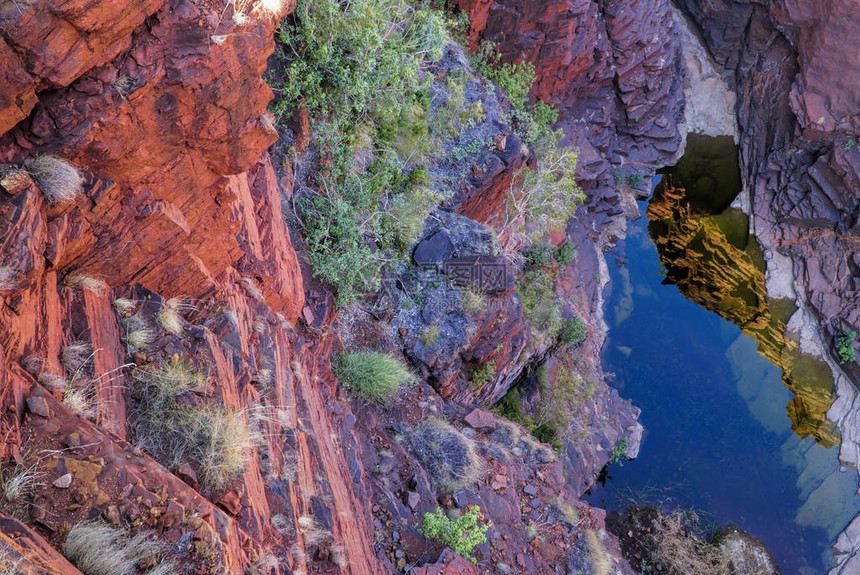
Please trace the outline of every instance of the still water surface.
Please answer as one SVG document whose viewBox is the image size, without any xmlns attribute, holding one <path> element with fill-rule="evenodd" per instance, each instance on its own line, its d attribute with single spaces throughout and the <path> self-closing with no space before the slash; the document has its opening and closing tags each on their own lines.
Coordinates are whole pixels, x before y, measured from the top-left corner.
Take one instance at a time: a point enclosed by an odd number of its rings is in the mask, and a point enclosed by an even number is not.
<svg viewBox="0 0 860 575">
<path fill-rule="evenodd" d="M 611 282 L 606 294 L 609 335 L 604 351 L 604 370 L 615 374 L 614 385 L 643 410 L 640 419 L 647 431 L 638 460 L 611 466 L 605 486 L 595 486 L 588 500 L 621 511 L 632 499 L 663 502 L 701 510 L 717 524 L 733 523 L 764 541 L 785 574 L 822 574 L 831 565 L 829 545 L 860 509 L 857 473 L 839 466 L 836 448 L 824 449 L 810 437 L 800 439 L 793 431 L 785 408 L 793 395 L 781 382 L 781 371 L 757 353 L 755 340 L 741 333 L 740 328 L 686 299 L 674 285 L 662 285 L 661 264 L 644 218 L 630 224 L 628 239 L 608 254 Z M 642 202 L 640 213 L 648 206 Z"/>
</svg>

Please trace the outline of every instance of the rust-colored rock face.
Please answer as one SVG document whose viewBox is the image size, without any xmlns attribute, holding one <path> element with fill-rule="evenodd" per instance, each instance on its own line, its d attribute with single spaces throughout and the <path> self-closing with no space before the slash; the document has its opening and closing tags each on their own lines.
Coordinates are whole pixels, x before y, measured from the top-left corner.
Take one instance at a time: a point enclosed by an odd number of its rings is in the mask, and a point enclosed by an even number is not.
<svg viewBox="0 0 860 575">
<path fill-rule="evenodd" d="M 185 2 L 171 3 L 150 2 L 104 3 L 65 3 L 60 11 L 33 2 L 19 15 L 10 4 L 3 34 L 27 72 L 38 78 L 39 102 L 30 116 L 0 138 L 0 163 L 22 162 L 40 153 L 58 153 L 93 175 L 86 199 L 65 208 L 51 224 L 56 244 L 49 249 L 51 266 L 65 272 L 73 267 L 113 285 L 135 281 L 168 296 L 183 294 L 197 296 L 207 293 L 241 253 L 236 237 L 241 225 L 228 208 L 238 200 L 225 175 L 242 173 L 277 136 L 261 117 L 272 94 L 260 77 L 273 47 L 271 36 L 275 20 L 256 15 L 241 28 L 215 10 Z M 263 283 L 278 283 L 280 279 L 260 277 Z M 287 311 L 294 320 L 299 305 Z"/>
<path fill-rule="evenodd" d="M 240 29 L 223 5 L 183 2 L 123 2 L 11 3 L 0 11 L 0 64 L 5 82 L 0 90 L 0 229 L 3 239 L 0 249 L 0 393 L 5 477 L 32 469 L 37 481 L 19 497 L 4 496 L 4 508 L 30 525 L 4 517 L 1 532 L 10 539 L 4 558 L 43 573 L 78 573 L 57 553 L 70 526 L 89 517 L 155 530 L 166 541 L 185 541 L 182 551 L 168 554 L 180 573 L 242 572 L 272 555 L 296 570 L 307 569 L 299 518 L 329 510 L 323 526 L 343 543 L 358 573 L 377 573 L 362 496 L 350 482 L 341 447 L 350 444 L 350 430 L 336 431 L 316 379 L 326 345 L 311 353 L 290 332 L 304 304 L 303 276 L 281 210 L 281 190 L 265 149 L 277 136 L 264 114 L 271 94 L 262 79 L 277 19 L 255 11 Z M 257 449 L 267 454 L 265 464 L 255 455 L 232 484 L 214 493 L 198 485 L 199 467 L 166 468 L 129 443 L 136 418 L 132 361 L 141 369 L 182 356 L 211 377 L 212 387 L 202 399 L 241 413 L 255 406 L 269 414 L 271 428 Z M 67 159 L 84 174 L 84 188 L 73 198 L 50 205 L 36 180 L 18 166 L 45 152 Z M 180 339 L 161 328 L 152 313 L 167 304 L 161 297 L 181 297 Z M 144 345 L 133 354 L 125 308 L 111 304 L 122 295 L 145 321 Z M 71 411 L 67 393 L 75 385 L 86 391 L 86 411 Z M 283 469 L 292 469 L 288 483 L 277 485 Z M 264 394 L 250 383 L 277 388 Z M 313 495 L 325 496 L 327 503 L 313 502 Z"/>
<path fill-rule="evenodd" d="M 285 221 L 293 170 L 276 171 L 266 150 L 278 136 L 264 110 L 272 94 L 261 78 L 272 50 L 276 18 L 253 8 L 247 21 L 233 17 L 233 4 L 189 0 L 35 1 L 0 6 L 0 251 L 0 424 L 4 473 L 34 465 L 40 479 L 26 497 L 1 510 L 0 537 L 12 556 L 40 572 L 77 573 L 59 554 L 70 526 L 89 517 L 153 532 L 174 545 L 166 555 L 181 573 L 306 572 L 373 574 L 397 572 L 415 564 L 424 574 L 475 573 L 487 568 L 530 574 L 587 571 L 588 543 L 604 528 L 602 514 L 577 500 L 639 413 L 605 385 L 600 365 L 603 251 L 633 213 L 634 182 L 674 158 L 682 138 L 683 66 L 669 0 L 458 0 L 471 17 L 470 41 L 495 41 L 505 61 L 529 60 L 537 69 L 533 96 L 559 107 L 567 140 L 580 149 L 579 171 L 588 202 L 553 242 L 577 246 L 575 260 L 559 268 L 555 291 L 565 303 L 563 314 L 585 318 L 589 338 L 572 355 L 533 341 L 518 295 L 507 288 L 467 314 L 457 306 L 460 291 L 426 287 L 412 311 L 395 306 L 334 312 L 332 297 L 297 256 Z M 806 298 L 819 316 L 832 319 L 834 330 L 860 325 L 856 300 L 854 197 L 859 178 L 857 69 L 848 50 L 828 58 L 858 25 L 850 1 L 837 1 L 830 11 L 818 2 L 757 3 L 691 0 L 688 7 L 719 63 L 737 72 L 743 156 L 756 230 L 768 247 L 792 257 L 795 276 L 809 279 Z M 135 447 L 143 406 L 140 378 L 160 365 L 191 365 L 203 378 L 176 398 L 178 409 L 224 408 L 258 430 L 239 473 L 213 488 L 200 461 L 170 462 Z M 451 185 L 453 197 L 432 219 L 447 233 L 472 238 L 502 223 L 511 181 L 534 157 L 497 113 L 490 141 Z M 562 379 L 575 367 L 595 385 L 570 416 L 593 431 L 585 440 L 564 443 L 559 456 L 516 426 L 474 406 L 491 404 L 520 382 L 525 406 L 540 400 L 538 387 L 519 381 L 542 361 L 549 379 Z M 330 354 L 356 342 L 406 356 L 426 380 L 390 406 L 369 405 L 341 393 L 330 367 Z M 412 433 L 422 420 L 444 418 L 480 461 L 469 490 L 439 490 Z M 481 506 L 491 542 L 475 549 L 478 567 L 423 538 L 415 527 L 424 513 L 439 507 Z M 52 204 L 23 164 L 44 153 L 64 158 L 82 170 L 85 182 L 78 196 Z M 443 353 L 420 341 L 418 315 L 437 318 L 442 329 L 460 335 Z M 308 116 L 299 112 L 295 122 L 294 150 L 314 149 Z M 64 396 L 78 387 L 89 393 L 89 409 Z M 488 249 L 475 256 L 458 244 L 458 258 L 497 257 Z M 491 363 L 493 371 L 476 385 L 475 371 Z M 613 572 L 628 573 L 624 563 L 610 557 Z M 506 104 L 491 88 L 495 110 Z M 350 319 L 353 341 L 342 335 Z"/>
</svg>

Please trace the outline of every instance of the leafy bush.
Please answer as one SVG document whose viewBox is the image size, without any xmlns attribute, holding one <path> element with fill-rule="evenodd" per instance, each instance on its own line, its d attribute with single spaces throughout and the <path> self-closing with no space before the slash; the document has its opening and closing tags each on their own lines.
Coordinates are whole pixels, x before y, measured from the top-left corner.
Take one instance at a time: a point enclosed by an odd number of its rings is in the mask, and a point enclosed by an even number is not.
<svg viewBox="0 0 860 575">
<path fill-rule="evenodd" d="M 849 330 L 837 338 L 837 351 L 839 358 L 839 363 L 844 364 L 850 362 L 854 362 L 856 359 L 853 343 L 856 338 L 856 332 Z"/>
<path fill-rule="evenodd" d="M 471 374 L 472 388 L 476 390 L 493 381 L 496 373 L 496 364 L 494 360 L 490 360 L 474 370 L 473 370 Z"/>
<path fill-rule="evenodd" d="M 576 249 L 571 243 L 565 243 L 557 248 L 554 254 L 554 258 L 559 265 L 564 266 L 574 260 L 576 256 Z"/>
<path fill-rule="evenodd" d="M 562 228 L 573 215 L 585 197 L 575 178 L 575 173 L 578 155 L 575 150 L 559 147 L 561 131 L 553 133 L 552 141 L 539 157 L 536 169 L 524 168 L 512 182 L 509 194 L 509 201 L 504 229 L 511 229 L 533 241 L 554 230 Z"/>
<path fill-rule="evenodd" d="M 524 61 L 517 63 L 509 63 L 500 61 L 500 55 L 493 44 L 489 42 L 484 42 L 472 57 L 476 70 L 489 80 L 504 90 L 513 107 L 517 110 L 525 110 L 528 103 L 528 95 L 535 81 L 535 68 L 531 62 Z"/>
<path fill-rule="evenodd" d="M 527 251 L 526 256 L 528 263 L 533 266 L 542 267 L 548 264 L 552 255 L 552 249 L 549 244 L 539 243 L 533 246 Z"/>
<path fill-rule="evenodd" d="M 278 40 L 285 47 L 277 53 L 286 79 L 277 86 L 279 99 L 276 110 L 283 113 L 301 104 L 322 115 L 333 111 L 342 115 L 360 115 L 398 107 L 400 95 L 419 88 L 419 71 L 425 62 L 439 59 L 448 38 L 443 17 L 437 12 L 414 7 L 405 0 L 355 0 L 345 3 L 334 0 L 299 0 L 292 16 L 283 21 L 278 32 Z"/>
<path fill-rule="evenodd" d="M 84 521 L 73 526 L 67 536 L 64 548 L 64 554 L 70 560 L 86 575 L 130 575 L 138 572 L 138 564 L 143 560 L 155 557 L 164 552 L 165 547 L 145 534 L 140 533 L 128 538 L 123 530 L 109 525 L 101 521 Z M 150 575 L 164 575 L 175 572 L 175 567 L 172 563 L 162 561 L 146 572 Z"/>
<path fill-rule="evenodd" d="M 610 458 L 610 462 L 618 465 L 623 466 L 623 461 L 627 461 L 628 438 L 624 437 L 614 446 Z"/>
<path fill-rule="evenodd" d="M 53 204 L 67 202 L 75 199 L 82 190 L 84 178 L 76 168 L 64 159 L 48 155 L 43 155 L 35 158 L 26 163 L 25 167 L 35 180 L 46 199 Z"/>
<path fill-rule="evenodd" d="M 516 63 L 504 62 L 493 44 L 485 41 L 472 56 L 473 65 L 478 72 L 504 90 L 514 110 L 514 117 L 519 135 L 528 143 L 543 147 L 551 134 L 550 127 L 558 120 L 558 111 L 546 103 L 539 101 L 530 106 L 528 95 L 535 81 L 535 68 L 531 62 L 524 61 Z"/>
<path fill-rule="evenodd" d="M 517 285 L 517 290 L 520 295 L 521 301 L 526 319 L 535 331 L 535 341 L 539 343 L 554 339 L 558 333 L 561 323 L 562 302 L 555 297 L 554 287 L 555 281 L 555 272 L 551 270 L 541 269 L 527 271 Z"/>
<path fill-rule="evenodd" d="M 205 384 L 205 378 L 184 361 L 167 361 L 154 368 L 136 370 L 133 375 L 136 381 L 135 395 L 139 398 L 137 416 L 132 426 L 137 445 L 173 469 L 185 463 L 194 463 L 200 470 L 203 486 L 212 489 L 220 489 L 245 471 L 249 451 L 253 446 L 255 439 L 241 412 L 232 412 L 221 407 L 208 405 L 194 393 Z"/>
<path fill-rule="evenodd" d="M 466 437 L 447 422 L 436 418 L 429 418 L 419 423 L 410 434 L 408 446 L 411 453 L 422 464 L 435 488 L 450 493 L 474 483 L 480 471 L 481 465 L 471 440 Z"/>
<path fill-rule="evenodd" d="M 366 400 L 384 403 L 393 398 L 402 387 L 412 381 L 412 375 L 403 363 L 390 354 L 368 351 L 363 352 L 347 352 L 336 355 L 332 363 L 333 371 L 340 381 L 355 395 Z"/>
<path fill-rule="evenodd" d="M 309 259 L 315 275 L 335 288 L 338 305 L 346 305 L 379 288 L 382 266 L 403 256 L 419 235 L 428 213 L 443 198 L 430 190 L 429 183 L 408 182 L 402 173 L 405 163 L 420 161 L 433 147 L 428 128 L 430 104 L 424 86 L 422 69 L 431 61 L 439 59 L 448 40 L 445 19 L 439 12 L 415 6 L 406 0 L 356 0 L 346 3 L 335 0 L 299 0 L 294 13 L 281 24 L 278 35 L 277 62 L 270 80 L 278 97 L 274 110 L 279 117 L 302 105 L 309 108 L 321 165 L 313 195 L 297 202 L 304 224 Z"/>
<path fill-rule="evenodd" d="M 476 546 L 485 542 L 488 525 L 479 523 L 483 520 L 483 516 L 478 506 L 470 506 L 460 517 L 453 521 L 443 514 L 441 509 L 437 508 L 434 513 L 425 513 L 420 527 L 421 533 L 425 538 L 435 540 L 449 547 L 458 554 L 470 560 L 474 564 L 478 563 L 471 553 Z"/>
<path fill-rule="evenodd" d="M 565 346 L 577 345 L 585 340 L 587 333 L 587 329 L 581 318 L 577 317 L 563 319 L 558 334 L 558 341 L 560 345 Z"/>
</svg>

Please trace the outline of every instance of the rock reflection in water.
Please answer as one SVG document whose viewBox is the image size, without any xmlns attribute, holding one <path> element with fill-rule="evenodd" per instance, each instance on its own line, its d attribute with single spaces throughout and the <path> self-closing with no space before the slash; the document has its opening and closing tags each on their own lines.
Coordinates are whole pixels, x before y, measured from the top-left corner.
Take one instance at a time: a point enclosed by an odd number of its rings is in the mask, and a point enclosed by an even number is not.
<svg viewBox="0 0 860 575">
<path fill-rule="evenodd" d="M 729 205 L 741 187 L 723 160 L 727 146 L 722 142 L 709 151 L 693 150 L 695 160 L 680 163 L 666 175 L 656 189 L 647 211 L 649 233 L 658 251 L 665 274 L 664 283 L 676 285 L 685 297 L 739 326 L 743 332 L 757 340 L 759 353 L 782 370 L 782 380 L 794 395 L 787 407 L 793 430 L 801 437 L 812 436 L 826 448 L 839 443 L 839 431 L 825 416 L 833 401 L 834 383 L 828 367 L 818 359 L 800 353 L 797 341 L 786 333 L 786 324 L 795 310 L 793 301 L 768 298 L 765 285 L 765 264 L 755 240 L 749 233 L 749 220 L 743 212 Z M 690 145 L 701 148 L 708 144 L 694 139 Z M 733 145 L 728 137 L 728 153 L 732 155 Z M 702 172 L 721 175 L 701 176 Z M 687 190 L 687 181 L 693 182 Z"/>
</svg>

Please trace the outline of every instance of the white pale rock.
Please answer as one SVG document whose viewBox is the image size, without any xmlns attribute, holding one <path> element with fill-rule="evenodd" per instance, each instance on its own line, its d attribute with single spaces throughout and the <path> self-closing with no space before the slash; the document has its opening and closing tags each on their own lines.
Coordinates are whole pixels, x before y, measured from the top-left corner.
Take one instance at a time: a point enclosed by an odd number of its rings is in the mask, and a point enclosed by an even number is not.
<svg viewBox="0 0 860 575">
<path fill-rule="evenodd" d="M 52 485 L 58 488 L 65 489 L 69 488 L 71 484 L 73 477 L 71 473 L 66 473 L 52 482 Z"/>
</svg>

